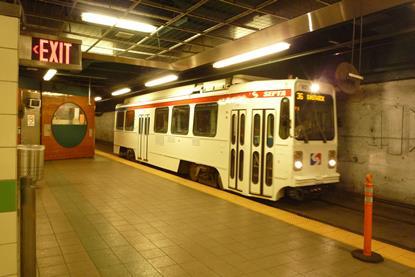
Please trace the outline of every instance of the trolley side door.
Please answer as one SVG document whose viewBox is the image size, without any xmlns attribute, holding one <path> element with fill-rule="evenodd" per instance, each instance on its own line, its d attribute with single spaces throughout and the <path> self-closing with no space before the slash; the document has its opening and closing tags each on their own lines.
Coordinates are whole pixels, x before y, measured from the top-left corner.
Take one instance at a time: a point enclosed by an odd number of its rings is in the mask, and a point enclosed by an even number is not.
<svg viewBox="0 0 415 277">
<path fill-rule="evenodd" d="M 263 168 L 262 170 L 263 156 L 263 143 L 264 139 L 263 137 L 264 123 L 263 116 L 264 110 L 252 110 L 252 115 L 251 124 L 252 128 L 251 145 L 251 149 L 250 153 L 251 157 L 251 163 L 250 194 L 262 195 L 262 177 Z"/>
<path fill-rule="evenodd" d="M 143 155 L 143 159 L 144 161 L 148 161 L 148 143 L 149 137 L 150 119 L 150 115 L 148 114 L 144 116 L 144 126 L 145 126 L 143 131 L 144 135 L 143 142 L 144 148 Z"/>
<path fill-rule="evenodd" d="M 264 110 L 264 133 L 263 158 L 262 156 L 263 163 L 262 175 L 263 177 L 262 192 L 263 196 L 272 197 L 274 189 L 274 182 L 273 178 L 274 170 L 274 155 L 275 133 L 275 110 Z"/>
<path fill-rule="evenodd" d="M 141 143 L 143 131 L 143 119 L 141 114 L 139 114 L 138 117 L 138 145 L 137 150 L 138 154 L 137 157 L 139 160 L 142 160 L 142 151 L 141 146 L 142 148 L 142 141 Z"/>
<path fill-rule="evenodd" d="M 231 141 L 230 153 L 229 188 L 237 190 L 242 191 L 249 176 L 249 168 L 246 167 L 246 156 L 247 152 L 246 133 L 246 110 L 233 110 L 231 114 L 231 134 L 230 143 Z"/>
<path fill-rule="evenodd" d="M 238 139 L 238 131 L 239 119 L 238 121 L 239 116 L 239 112 L 237 110 L 233 110 L 232 109 L 230 121 L 231 119 L 230 125 L 231 123 L 230 132 L 230 150 L 229 155 L 230 153 L 229 180 L 229 188 L 233 189 L 237 189 L 237 167 Z"/>
</svg>

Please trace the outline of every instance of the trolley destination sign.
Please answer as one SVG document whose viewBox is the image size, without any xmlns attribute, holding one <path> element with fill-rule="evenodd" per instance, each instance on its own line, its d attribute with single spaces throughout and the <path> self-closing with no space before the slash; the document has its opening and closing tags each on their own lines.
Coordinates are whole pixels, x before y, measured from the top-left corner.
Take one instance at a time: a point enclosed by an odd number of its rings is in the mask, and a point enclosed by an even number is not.
<svg viewBox="0 0 415 277">
<path fill-rule="evenodd" d="M 20 63 L 27 66 L 36 67 L 70 70 L 82 70 L 82 62 L 81 41 L 41 34 L 31 34 L 29 35 L 21 35 L 20 40 L 24 43 L 20 43 L 19 54 Z"/>
</svg>

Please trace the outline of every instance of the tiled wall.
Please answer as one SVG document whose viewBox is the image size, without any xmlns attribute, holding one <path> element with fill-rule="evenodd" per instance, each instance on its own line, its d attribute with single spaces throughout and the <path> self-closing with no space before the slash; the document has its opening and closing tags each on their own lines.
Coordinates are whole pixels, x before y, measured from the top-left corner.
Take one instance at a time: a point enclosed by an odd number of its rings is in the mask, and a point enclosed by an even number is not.
<svg viewBox="0 0 415 277">
<path fill-rule="evenodd" d="M 17 197 L 16 186 L 16 153 L 17 121 L 17 100 L 18 78 L 18 48 L 19 22 L 17 18 L 0 15 L 0 58 L 1 62 L 0 73 L 0 126 L 1 130 L 0 141 L 0 276 L 12 276 L 18 274 L 17 255 L 18 240 L 17 233 L 17 211 L 16 201 Z"/>
</svg>

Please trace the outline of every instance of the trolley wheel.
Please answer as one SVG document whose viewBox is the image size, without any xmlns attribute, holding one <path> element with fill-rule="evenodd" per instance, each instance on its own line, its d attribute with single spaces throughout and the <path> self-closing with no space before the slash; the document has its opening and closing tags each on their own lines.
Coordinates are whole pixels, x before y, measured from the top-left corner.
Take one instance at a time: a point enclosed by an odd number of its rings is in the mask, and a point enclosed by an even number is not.
<svg viewBox="0 0 415 277">
<path fill-rule="evenodd" d="M 191 163 L 193 164 L 190 164 L 189 172 L 189 176 L 192 181 L 198 181 L 199 177 L 198 175 L 200 170 L 197 164 Z"/>
<path fill-rule="evenodd" d="M 291 188 L 287 189 L 287 194 L 289 198 L 299 201 L 304 201 L 305 197 L 305 194 L 303 190 L 299 188 Z"/>
<path fill-rule="evenodd" d="M 135 155 L 134 150 L 130 149 L 128 149 L 126 153 L 126 159 L 130 160 L 131 161 L 135 161 Z"/>
</svg>

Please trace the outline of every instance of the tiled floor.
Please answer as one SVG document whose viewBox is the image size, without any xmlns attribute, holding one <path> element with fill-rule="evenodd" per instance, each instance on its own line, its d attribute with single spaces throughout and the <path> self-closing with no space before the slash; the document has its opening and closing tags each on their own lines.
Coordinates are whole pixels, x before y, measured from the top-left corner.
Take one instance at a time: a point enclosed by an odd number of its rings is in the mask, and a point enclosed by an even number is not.
<svg viewBox="0 0 415 277">
<path fill-rule="evenodd" d="M 350 247 L 228 202 L 182 186 L 156 176 L 101 157 L 93 159 L 74 160 L 50 162 L 46 164 L 45 180 L 39 183 L 37 219 L 37 256 L 40 276 L 242 276 L 415 276 L 415 270 L 389 261 L 376 265 L 361 263 L 350 256 Z"/>
</svg>

